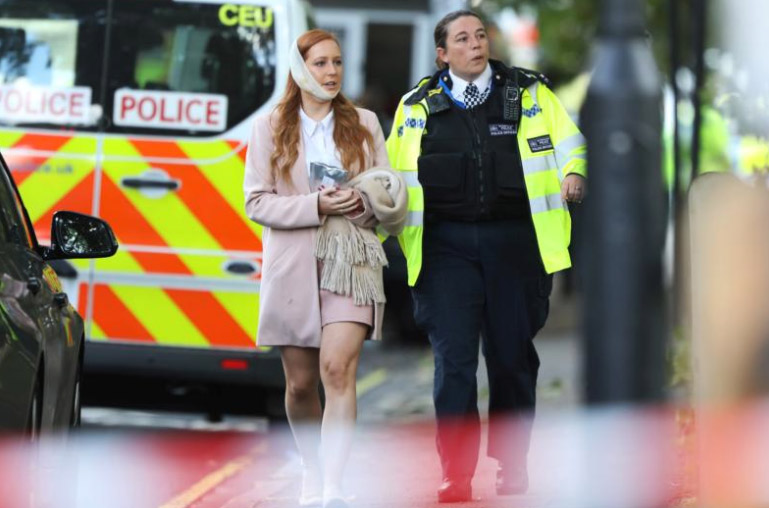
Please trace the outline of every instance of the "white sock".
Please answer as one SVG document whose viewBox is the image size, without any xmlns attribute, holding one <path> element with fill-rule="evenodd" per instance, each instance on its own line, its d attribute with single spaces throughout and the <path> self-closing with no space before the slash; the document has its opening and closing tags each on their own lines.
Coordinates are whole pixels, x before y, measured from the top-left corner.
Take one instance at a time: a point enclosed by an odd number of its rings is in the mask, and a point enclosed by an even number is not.
<svg viewBox="0 0 769 508">
<path fill-rule="evenodd" d="M 323 495 L 323 484 L 322 475 L 320 469 L 317 465 L 308 467 L 303 465 L 302 472 L 302 487 L 300 499 L 300 502 L 319 501 Z"/>
</svg>

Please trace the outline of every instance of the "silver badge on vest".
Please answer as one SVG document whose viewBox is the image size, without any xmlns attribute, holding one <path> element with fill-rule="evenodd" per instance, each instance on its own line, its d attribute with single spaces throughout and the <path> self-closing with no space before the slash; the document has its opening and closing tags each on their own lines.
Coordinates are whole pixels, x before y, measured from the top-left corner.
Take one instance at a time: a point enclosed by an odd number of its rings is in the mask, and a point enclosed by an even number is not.
<svg viewBox="0 0 769 508">
<path fill-rule="evenodd" d="M 514 135 L 515 131 L 514 126 L 510 124 L 489 124 L 489 130 L 491 136 L 497 136 Z"/>
</svg>

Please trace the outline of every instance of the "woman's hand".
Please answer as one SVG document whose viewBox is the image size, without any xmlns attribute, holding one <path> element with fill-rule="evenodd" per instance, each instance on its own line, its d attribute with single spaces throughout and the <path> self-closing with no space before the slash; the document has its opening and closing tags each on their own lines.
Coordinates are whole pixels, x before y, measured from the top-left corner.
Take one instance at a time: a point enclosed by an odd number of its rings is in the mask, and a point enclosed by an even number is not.
<svg viewBox="0 0 769 508">
<path fill-rule="evenodd" d="M 363 199 L 359 191 L 353 188 L 353 192 L 356 199 L 356 203 L 355 207 L 352 211 L 345 214 L 348 218 L 352 218 L 356 217 L 365 212 L 366 208 L 364 204 Z"/>
<path fill-rule="evenodd" d="M 318 204 L 319 213 L 322 215 L 341 215 L 348 214 L 353 211 L 359 206 L 360 196 L 352 189 L 322 188 L 319 193 Z"/>
<path fill-rule="evenodd" d="M 561 188 L 561 198 L 567 201 L 580 203 L 584 197 L 586 192 L 586 179 L 580 175 L 574 173 L 570 173 L 564 179 Z"/>
</svg>

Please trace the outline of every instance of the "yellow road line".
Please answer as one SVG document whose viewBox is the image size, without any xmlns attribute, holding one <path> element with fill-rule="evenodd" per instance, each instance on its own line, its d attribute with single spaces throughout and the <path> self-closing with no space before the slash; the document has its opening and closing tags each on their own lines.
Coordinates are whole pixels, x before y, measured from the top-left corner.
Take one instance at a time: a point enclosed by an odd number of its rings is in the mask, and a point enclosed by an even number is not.
<svg viewBox="0 0 769 508">
<path fill-rule="evenodd" d="M 356 389 L 358 397 L 375 388 L 384 383 L 387 377 L 387 370 L 383 368 L 380 368 L 366 375 L 356 383 Z"/>
<path fill-rule="evenodd" d="M 219 469 L 207 475 L 195 484 L 169 501 L 160 506 L 159 508 L 186 508 L 227 479 L 233 476 L 249 465 L 253 461 L 253 456 L 263 452 L 266 448 L 266 443 L 260 443 L 247 455 L 238 458 L 227 463 Z"/>
</svg>

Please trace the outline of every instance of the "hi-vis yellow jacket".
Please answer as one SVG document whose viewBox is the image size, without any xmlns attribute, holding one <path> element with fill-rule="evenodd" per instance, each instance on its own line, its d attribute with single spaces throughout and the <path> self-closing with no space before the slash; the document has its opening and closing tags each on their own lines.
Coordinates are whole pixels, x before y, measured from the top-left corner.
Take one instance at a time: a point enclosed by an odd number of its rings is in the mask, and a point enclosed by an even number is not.
<svg viewBox="0 0 769 508">
<path fill-rule="evenodd" d="M 572 266 L 568 250 L 571 233 L 571 220 L 566 203 L 561 198 L 561 182 L 565 175 L 572 173 L 586 176 L 586 150 L 585 139 L 551 90 L 534 75 L 516 68 L 522 90 L 522 113 L 517 138 L 534 227 L 543 264 L 549 274 Z M 415 286 L 422 266 L 422 251 L 424 199 L 423 190 L 418 179 L 418 161 L 421 151 L 421 139 L 426 127 L 429 112 L 428 99 L 433 94 L 446 93 L 434 77 L 422 80 L 418 86 L 403 97 L 396 112 L 392 129 L 386 144 L 391 166 L 401 171 L 408 186 L 409 200 L 409 219 L 403 232 L 398 238 L 407 261 L 409 286 Z M 529 140 L 549 135 L 553 149 L 532 152 Z M 415 93 L 423 94 L 422 99 L 412 105 L 405 103 Z M 512 72 L 493 61 L 492 66 L 495 72 Z"/>
</svg>

